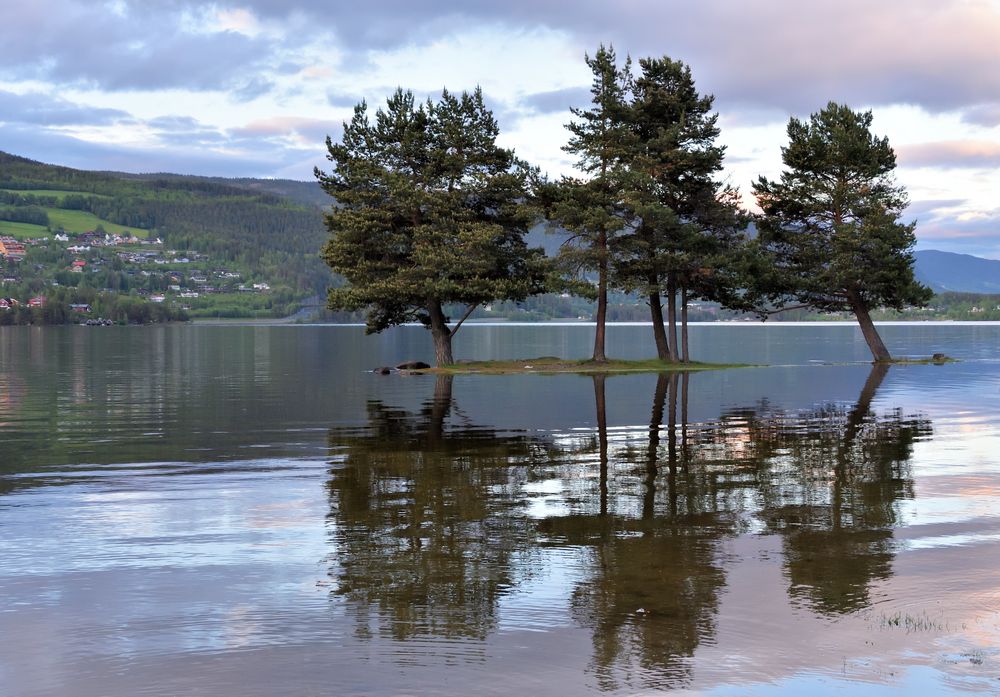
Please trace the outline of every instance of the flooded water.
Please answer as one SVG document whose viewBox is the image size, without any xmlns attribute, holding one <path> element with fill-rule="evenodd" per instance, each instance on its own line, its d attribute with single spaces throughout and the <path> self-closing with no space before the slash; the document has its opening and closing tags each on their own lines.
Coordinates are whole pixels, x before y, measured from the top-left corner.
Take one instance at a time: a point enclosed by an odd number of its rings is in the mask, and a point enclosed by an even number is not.
<svg viewBox="0 0 1000 697">
<path fill-rule="evenodd" d="M 0 694 L 14 696 L 183 695 L 572 695 L 585 694 L 798 695 L 993 694 L 1000 692 L 1000 325 L 887 325 L 883 335 L 895 355 L 950 354 L 961 363 L 871 368 L 860 333 L 850 325 L 694 326 L 691 345 L 696 358 L 762 366 L 682 375 L 377 376 L 367 369 L 429 355 L 428 336 L 416 327 L 368 338 L 356 327 L 272 327 L 2 328 L 0 341 Z M 593 328 L 569 325 L 471 326 L 456 338 L 457 357 L 585 356 Z M 609 354 L 641 358 L 653 352 L 646 326 L 612 326 Z"/>
</svg>

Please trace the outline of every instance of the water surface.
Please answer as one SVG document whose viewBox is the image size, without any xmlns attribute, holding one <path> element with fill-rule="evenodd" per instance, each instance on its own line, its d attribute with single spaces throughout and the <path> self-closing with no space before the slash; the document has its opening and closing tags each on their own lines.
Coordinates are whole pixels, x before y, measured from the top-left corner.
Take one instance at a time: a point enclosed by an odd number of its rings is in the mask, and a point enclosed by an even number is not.
<svg viewBox="0 0 1000 697">
<path fill-rule="evenodd" d="M 991 694 L 1000 686 L 1000 500 L 1000 326 L 946 324 L 885 327 L 885 339 L 895 354 L 924 356 L 942 350 L 962 363 L 871 368 L 858 330 L 848 326 L 694 326 L 691 347 L 700 360 L 769 364 L 765 367 L 680 375 L 574 376 L 376 376 L 365 370 L 430 353 L 424 330 L 405 327 L 375 338 L 349 327 L 0 328 L 0 559 L 0 693 L 13 695 L 624 694 Z M 472 326 L 456 339 L 457 357 L 585 356 L 592 340 L 591 326 Z M 608 353 L 639 358 L 653 353 L 646 326 L 612 326 Z"/>
</svg>

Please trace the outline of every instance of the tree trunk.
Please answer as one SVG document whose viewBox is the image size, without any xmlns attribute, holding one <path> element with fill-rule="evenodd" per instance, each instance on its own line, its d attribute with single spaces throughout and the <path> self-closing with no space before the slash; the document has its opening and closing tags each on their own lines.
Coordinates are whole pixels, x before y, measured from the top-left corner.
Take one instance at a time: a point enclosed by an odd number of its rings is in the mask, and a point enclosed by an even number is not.
<svg viewBox="0 0 1000 697">
<path fill-rule="evenodd" d="M 669 376 L 669 384 L 667 438 L 668 487 L 671 516 L 677 516 L 677 493 L 676 486 L 677 464 L 677 402 L 678 372 L 672 372 Z"/>
<path fill-rule="evenodd" d="M 875 362 L 890 362 L 892 358 L 880 336 L 870 316 L 868 306 L 858 292 L 854 290 L 849 290 L 847 296 L 850 304 L 862 331 L 864 337 L 872 353 Z"/>
<path fill-rule="evenodd" d="M 871 411 L 871 406 L 877 391 L 888 373 L 890 366 L 885 362 L 873 365 L 860 394 L 857 403 L 848 415 L 845 430 L 842 449 L 845 454 L 850 450 L 866 418 Z"/>
<path fill-rule="evenodd" d="M 593 375 L 593 381 L 595 392 L 595 407 L 598 433 L 599 453 L 599 468 L 600 512 L 602 516 L 607 514 L 608 506 L 608 442 L 606 412 L 605 381 L 605 374 Z"/>
<path fill-rule="evenodd" d="M 681 358 L 682 362 L 686 363 L 690 362 L 689 354 L 688 333 L 688 314 L 687 305 L 688 295 L 686 285 L 681 285 L 681 298 L 680 302 L 681 310 Z"/>
<path fill-rule="evenodd" d="M 685 371 L 680 375 L 681 395 L 681 405 L 680 409 L 681 429 L 681 458 L 686 470 L 688 459 L 688 435 L 687 431 L 688 421 L 688 410 L 689 380 L 690 376 L 689 372 Z"/>
<path fill-rule="evenodd" d="M 643 519 L 653 518 L 655 501 L 655 481 L 658 469 L 657 465 L 659 452 L 660 434 L 660 428 L 662 423 L 668 384 L 668 377 L 666 373 L 658 373 L 651 418 L 649 428 L 649 441 L 647 455 L 645 486 L 643 501 L 642 515 Z"/>
<path fill-rule="evenodd" d="M 598 290 L 595 341 L 592 360 L 596 362 L 606 362 L 605 345 L 606 331 L 608 263 L 607 254 L 607 232 L 601 231 L 598 240 L 599 252 L 601 256 L 598 265 Z"/>
<path fill-rule="evenodd" d="M 436 365 L 440 367 L 454 364 L 452 352 L 452 332 L 449 328 L 440 302 L 436 300 L 430 300 L 427 307 L 430 320 L 430 329 L 434 344 Z"/>
<path fill-rule="evenodd" d="M 663 310 L 660 296 L 658 290 L 649 293 L 649 303 L 653 328 L 653 332 L 658 358 L 662 361 L 666 361 L 670 360 L 669 348 L 663 318 Z"/>
<path fill-rule="evenodd" d="M 668 336 L 669 357 L 672 362 L 678 362 L 679 358 L 677 336 L 676 295 L 677 288 L 675 275 L 672 273 L 668 275 L 667 292 Z"/>
<path fill-rule="evenodd" d="M 429 405 L 429 418 L 426 446 L 439 445 L 444 439 L 444 424 L 452 405 L 452 389 L 454 376 L 449 374 L 438 374 L 436 377 L 433 397 Z"/>
</svg>

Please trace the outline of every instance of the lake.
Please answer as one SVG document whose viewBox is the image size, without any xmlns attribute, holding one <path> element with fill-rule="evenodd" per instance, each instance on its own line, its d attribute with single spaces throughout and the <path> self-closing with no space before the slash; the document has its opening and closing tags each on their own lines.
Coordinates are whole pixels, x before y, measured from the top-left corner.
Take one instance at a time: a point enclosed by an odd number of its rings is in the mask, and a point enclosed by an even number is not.
<svg viewBox="0 0 1000 697">
<path fill-rule="evenodd" d="M 895 356 L 947 353 L 960 363 L 873 368 L 860 331 L 848 324 L 717 324 L 692 326 L 692 355 L 699 360 L 762 366 L 687 374 L 455 376 L 371 374 L 373 367 L 433 356 L 422 328 L 404 327 L 370 338 L 357 326 L 0 327 L 0 694 L 21 697 L 64 695 L 572 695 L 585 694 L 798 695 L 993 694 L 1000 690 L 1000 325 L 948 323 L 883 326 L 883 337 Z M 586 357 L 594 329 L 583 324 L 469 325 L 456 338 L 456 358 Z M 648 326 L 611 325 L 608 355 L 640 359 L 654 354 Z"/>
</svg>

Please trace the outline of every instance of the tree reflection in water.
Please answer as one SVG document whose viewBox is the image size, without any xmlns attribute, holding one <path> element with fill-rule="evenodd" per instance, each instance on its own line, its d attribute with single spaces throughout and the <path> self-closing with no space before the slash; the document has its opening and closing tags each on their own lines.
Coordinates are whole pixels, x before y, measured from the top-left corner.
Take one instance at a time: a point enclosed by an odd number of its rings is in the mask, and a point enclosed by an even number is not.
<svg viewBox="0 0 1000 697">
<path fill-rule="evenodd" d="M 791 596 L 823 614 L 836 615 L 856 611 L 868 606 L 871 583 L 890 576 L 893 553 L 892 530 L 899 521 L 899 502 L 913 497 L 913 482 L 909 466 L 914 442 L 931 434 L 930 422 L 922 416 L 905 416 L 899 409 L 877 415 L 872 409 L 873 400 L 890 367 L 886 365 L 874 365 L 854 406 L 824 405 L 806 413 L 792 414 L 760 405 L 755 409 L 725 413 L 716 426 L 702 430 L 698 436 L 703 447 L 722 449 L 721 456 L 706 458 L 706 465 L 734 472 L 725 486 L 732 492 L 744 488 L 740 475 L 753 477 L 757 500 L 750 504 L 768 531 L 782 534 L 786 569 Z M 742 457 L 732 451 L 746 448 Z"/>
<path fill-rule="evenodd" d="M 331 504 L 331 529 L 336 549 L 336 593 L 350 600 L 360 634 L 374 630 L 397 639 L 431 635 L 453 638 L 483 638 L 495 627 L 498 598 L 517 583 L 518 574 L 530 573 L 530 564 L 514 565 L 514 556 L 530 554 L 534 535 L 520 492 L 530 463 L 548 457 L 544 442 L 525 435 L 500 433 L 476 426 L 449 426 L 448 416 L 452 409 L 452 376 L 437 376 L 433 396 L 415 416 L 375 401 L 368 404 L 368 427 L 358 434 L 331 431 L 330 440 L 334 452 L 345 452 L 342 466 L 334 469 L 329 485 Z"/>
<path fill-rule="evenodd" d="M 609 429 L 605 376 L 593 376 L 596 429 L 582 436 L 571 426 L 543 437 L 477 426 L 455 416 L 450 375 L 437 377 L 433 396 L 415 415 L 374 401 L 368 405 L 368 427 L 357 431 L 331 430 L 330 447 L 341 463 L 332 470 L 330 528 L 335 547 L 334 586 L 356 617 L 358 631 L 401 640 L 418 636 L 481 641 L 495 631 L 501 599 L 546 564 L 553 547 L 571 551 L 579 560 L 583 579 L 567 590 L 573 620 L 593 633 L 591 668 L 600 689 L 677 687 L 689 683 L 696 649 L 715 635 L 720 591 L 725 586 L 726 540 L 749 532 L 781 535 L 790 597 L 821 614 L 840 615 L 867 606 L 872 584 L 892 573 L 892 529 L 898 521 L 900 502 L 914 495 L 908 464 L 914 441 L 931 433 L 928 420 L 892 411 L 877 415 L 871 406 L 888 368 L 875 366 L 854 405 L 827 404 L 803 411 L 779 410 L 764 400 L 750 408 L 728 410 L 713 421 L 688 424 L 689 374 L 658 375 L 648 426 Z M 542 480 L 559 492 L 560 505 L 529 514 L 530 494 L 525 484 Z"/>
<path fill-rule="evenodd" d="M 726 583 L 719 559 L 719 542 L 732 530 L 732 519 L 690 486 L 679 492 L 678 470 L 689 467 L 678 446 L 677 409 L 678 382 L 688 383 L 689 375 L 660 374 L 657 379 L 645 453 L 628 444 L 614 453 L 614 467 L 610 467 L 603 377 L 594 377 L 597 413 L 601 492 L 599 509 L 541 521 L 540 526 L 549 544 L 588 547 L 589 576 L 572 591 L 572 617 L 593 631 L 594 655 L 591 663 L 600 689 L 615 690 L 626 684 L 635 687 L 674 687 L 689 679 L 690 659 L 700 642 L 713 634 L 719 591 Z M 623 471 L 623 480 L 641 464 L 641 489 L 639 509 L 619 501 L 614 515 L 609 515 L 608 468 Z M 661 452 L 661 432 L 665 407 L 667 416 L 666 453 Z M 657 512 L 657 493 L 666 499 L 665 509 Z M 681 446 L 685 445 L 685 428 L 680 429 Z"/>
</svg>

